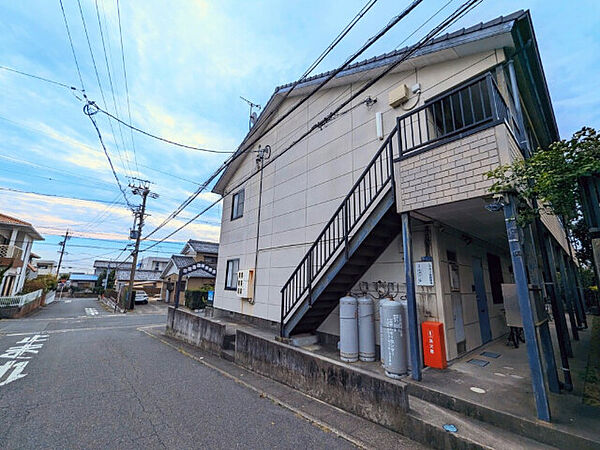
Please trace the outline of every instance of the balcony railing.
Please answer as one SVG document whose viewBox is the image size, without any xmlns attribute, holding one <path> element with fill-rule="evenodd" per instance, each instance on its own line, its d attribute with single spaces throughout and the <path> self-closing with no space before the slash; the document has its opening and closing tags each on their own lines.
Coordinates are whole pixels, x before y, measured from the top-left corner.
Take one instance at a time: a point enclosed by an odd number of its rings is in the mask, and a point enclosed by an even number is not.
<svg viewBox="0 0 600 450">
<path fill-rule="evenodd" d="M 4 258 L 21 260 L 23 255 L 23 251 L 21 248 L 11 245 L 0 245 L 0 259 Z"/>
<path fill-rule="evenodd" d="M 499 89 L 491 73 L 487 73 L 453 89 L 439 97 L 397 119 L 398 137 L 400 153 L 399 159 L 404 159 L 443 144 L 444 142 L 459 138 L 464 135 L 504 121 L 515 136 L 518 142 L 522 142 L 522 132 L 513 114 L 514 108 L 508 106 Z"/>
</svg>

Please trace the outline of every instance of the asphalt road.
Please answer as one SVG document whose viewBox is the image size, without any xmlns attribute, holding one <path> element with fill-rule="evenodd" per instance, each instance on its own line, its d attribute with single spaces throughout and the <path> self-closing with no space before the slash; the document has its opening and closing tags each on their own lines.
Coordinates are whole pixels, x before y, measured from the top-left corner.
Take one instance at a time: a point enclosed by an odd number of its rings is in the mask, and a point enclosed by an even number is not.
<svg viewBox="0 0 600 450">
<path fill-rule="evenodd" d="M 0 391 L 0 449 L 57 448 L 292 448 L 351 448 L 349 442 L 313 424 L 242 385 L 142 331 L 140 327 L 157 330 L 165 324 L 167 310 L 150 305 L 137 308 L 134 314 L 114 314 L 105 310 L 96 299 L 71 299 L 57 302 L 37 311 L 26 319 L 0 320 Z"/>
</svg>

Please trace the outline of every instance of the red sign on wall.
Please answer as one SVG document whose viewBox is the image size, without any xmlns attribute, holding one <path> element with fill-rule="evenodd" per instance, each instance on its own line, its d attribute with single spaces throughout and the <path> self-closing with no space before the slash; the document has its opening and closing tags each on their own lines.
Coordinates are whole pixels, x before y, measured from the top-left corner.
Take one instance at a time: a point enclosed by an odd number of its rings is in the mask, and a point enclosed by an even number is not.
<svg viewBox="0 0 600 450">
<path fill-rule="evenodd" d="M 442 322 L 422 322 L 422 328 L 424 363 L 425 365 L 431 367 L 441 369 L 447 368 L 447 364 L 445 346 L 443 326 Z"/>
</svg>

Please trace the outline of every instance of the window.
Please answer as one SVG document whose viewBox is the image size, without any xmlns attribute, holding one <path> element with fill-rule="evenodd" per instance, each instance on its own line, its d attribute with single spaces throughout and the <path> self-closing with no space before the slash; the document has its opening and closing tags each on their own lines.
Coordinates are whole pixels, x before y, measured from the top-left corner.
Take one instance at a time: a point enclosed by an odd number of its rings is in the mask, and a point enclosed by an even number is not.
<svg viewBox="0 0 600 450">
<path fill-rule="evenodd" d="M 239 270 L 239 259 L 227 260 L 226 272 L 225 289 L 228 290 L 237 290 L 237 273 Z"/>
<path fill-rule="evenodd" d="M 233 195 L 232 200 L 231 220 L 239 218 L 243 216 L 244 206 L 245 193 L 244 188 Z"/>
</svg>

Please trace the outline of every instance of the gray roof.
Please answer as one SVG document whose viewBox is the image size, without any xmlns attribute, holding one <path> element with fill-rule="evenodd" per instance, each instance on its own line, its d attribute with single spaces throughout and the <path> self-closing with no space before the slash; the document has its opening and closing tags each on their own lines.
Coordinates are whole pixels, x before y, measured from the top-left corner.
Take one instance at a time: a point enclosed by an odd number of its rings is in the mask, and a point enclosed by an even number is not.
<svg viewBox="0 0 600 450">
<path fill-rule="evenodd" d="M 407 62 L 419 57 L 462 45 L 467 44 L 488 38 L 493 38 L 505 33 L 509 33 L 513 26 L 514 22 L 528 15 L 527 11 L 520 10 L 506 16 L 501 16 L 495 19 L 437 37 L 411 55 Z M 332 87 L 335 80 L 358 73 L 375 69 L 395 63 L 405 54 L 410 47 L 407 47 L 351 64 L 335 76 L 334 80 L 330 81 Z M 295 82 L 291 82 L 277 87 L 258 118 L 257 122 L 245 137 L 234 154 L 233 158 L 243 151 L 248 141 L 267 123 L 273 109 L 277 109 L 282 101 L 277 99 L 290 89 Z M 223 195 L 225 185 L 231 174 L 235 172 L 241 163 L 242 158 L 238 158 L 225 169 L 211 191 Z M 318 84 L 336 70 L 332 70 L 308 78 L 297 85 L 294 91 L 299 91 L 303 88 Z M 497 45 L 501 47 L 507 44 L 499 39 Z"/>
<path fill-rule="evenodd" d="M 203 269 L 200 268 L 196 270 L 185 275 L 186 277 L 191 278 L 210 278 L 214 279 L 215 277 L 216 276 L 208 272 Z"/>
<path fill-rule="evenodd" d="M 147 270 L 136 270 L 135 274 L 134 281 L 158 281 L 160 278 L 161 271 Z M 116 273 L 116 280 L 122 281 L 130 279 L 130 270 L 118 270 Z"/>
<path fill-rule="evenodd" d="M 172 259 L 175 265 L 178 269 L 188 266 L 194 263 L 195 262 L 194 258 L 190 256 L 180 255 L 172 255 L 171 259 Z"/>
<path fill-rule="evenodd" d="M 114 268 L 118 266 L 122 268 L 129 268 L 130 270 L 132 262 L 119 261 L 103 260 L 95 260 L 93 266 L 95 268 L 108 268 L 110 263 L 110 268 Z"/>
<path fill-rule="evenodd" d="M 218 254 L 219 244 L 217 243 L 205 241 L 195 240 L 189 240 L 188 243 L 196 253 L 203 253 Z"/>
</svg>

